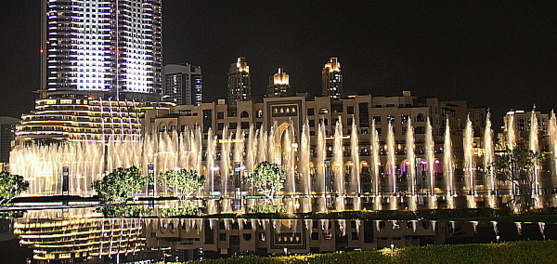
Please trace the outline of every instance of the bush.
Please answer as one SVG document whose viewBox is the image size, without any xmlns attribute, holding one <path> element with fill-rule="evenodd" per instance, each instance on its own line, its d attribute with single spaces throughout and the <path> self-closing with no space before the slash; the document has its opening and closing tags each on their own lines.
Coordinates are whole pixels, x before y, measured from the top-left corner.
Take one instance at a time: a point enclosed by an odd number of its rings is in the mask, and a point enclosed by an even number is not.
<svg viewBox="0 0 557 264">
<path fill-rule="evenodd" d="M 29 189 L 29 182 L 25 180 L 22 176 L 11 174 L 3 170 L 0 174 L 0 204 L 9 203 L 16 196 Z"/>
<path fill-rule="evenodd" d="M 284 205 L 271 202 L 266 202 L 265 204 L 259 205 L 248 206 L 248 209 L 247 207 L 249 213 L 260 214 L 269 214 L 282 213 L 286 212 L 286 208 Z"/>
<path fill-rule="evenodd" d="M 104 215 L 102 216 L 112 218 L 117 217 L 144 217 L 152 215 L 152 209 L 145 208 L 144 206 L 138 205 L 127 205 L 123 206 L 107 206 L 99 208 L 99 211 Z"/>
<path fill-rule="evenodd" d="M 204 212 L 205 207 L 203 206 L 199 206 L 195 204 L 191 201 L 187 200 L 182 203 L 177 207 L 165 208 L 160 208 L 158 212 L 158 216 L 161 217 L 169 217 L 190 216 L 198 216 L 203 214 Z"/>
</svg>

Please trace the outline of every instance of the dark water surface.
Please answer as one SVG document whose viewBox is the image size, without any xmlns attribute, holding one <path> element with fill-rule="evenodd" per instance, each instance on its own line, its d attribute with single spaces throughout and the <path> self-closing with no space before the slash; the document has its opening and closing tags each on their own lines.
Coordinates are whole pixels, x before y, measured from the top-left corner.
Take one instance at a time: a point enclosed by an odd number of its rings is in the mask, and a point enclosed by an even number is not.
<svg viewBox="0 0 557 264">
<path fill-rule="evenodd" d="M 40 210 L 27 210 L 21 215 L 0 221 L 0 263 L 151 263 L 162 260 L 177 261 L 205 258 L 217 258 L 243 254 L 272 255 L 319 253 L 355 250 L 369 250 L 390 247 L 414 246 L 432 244 L 493 243 L 507 241 L 557 239 L 557 223 L 535 223 L 480 221 L 367 220 L 286 219 L 178 218 L 105 218 L 94 207 L 46 209 L 42 206 Z"/>
</svg>

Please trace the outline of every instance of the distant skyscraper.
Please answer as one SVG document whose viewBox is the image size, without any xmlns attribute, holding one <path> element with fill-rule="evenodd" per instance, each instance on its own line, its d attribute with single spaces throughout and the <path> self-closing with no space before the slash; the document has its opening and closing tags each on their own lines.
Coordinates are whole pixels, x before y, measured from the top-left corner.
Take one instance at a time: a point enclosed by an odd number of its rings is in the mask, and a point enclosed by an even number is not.
<svg viewBox="0 0 557 264">
<path fill-rule="evenodd" d="M 188 64 L 183 65 L 171 64 L 163 67 L 163 101 L 173 102 L 179 105 L 200 105 L 202 102 L 202 78 L 201 67 Z"/>
<path fill-rule="evenodd" d="M 325 64 L 322 73 L 322 96 L 325 96 L 337 98 L 340 97 L 343 91 L 343 80 L 340 63 L 338 61 L 337 57 L 332 57 L 329 62 Z"/>
<path fill-rule="evenodd" d="M 228 102 L 235 105 L 235 102 L 248 100 L 251 96 L 251 80 L 250 76 L 249 67 L 244 57 L 239 57 L 237 62 L 231 64 L 228 75 Z"/>
<path fill-rule="evenodd" d="M 132 99 L 149 98 L 160 93 L 160 86 L 162 59 L 161 0 L 87 0 L 83 1 L 71 0 L 42 0 L 42 42 L 41 46 L 42 60 L 42 76 L 41 91 L 44 99 L 47 94 L 80 93 L 116 98 L 123 97 Z"/>
<path fill-rule="evenodd" d="M 0 163 L 9 163 L 9 155 L 12 148 L 11 142 L 15 139 L 15 134 L 16 126 L 19 122 L 19 119 L 11 117 L 0 117 Z"/>
<path fill-rule="evenodd" d="M 285 97 L 290 96 L 293 94 L 292 93 L 289 81 L 289 74 L 283 71 L 282 68 L 278 68 L 278 71 L 274 75 L 269 78 L 269 82 L 267 92 L 267 97 Z"/>
</svg>

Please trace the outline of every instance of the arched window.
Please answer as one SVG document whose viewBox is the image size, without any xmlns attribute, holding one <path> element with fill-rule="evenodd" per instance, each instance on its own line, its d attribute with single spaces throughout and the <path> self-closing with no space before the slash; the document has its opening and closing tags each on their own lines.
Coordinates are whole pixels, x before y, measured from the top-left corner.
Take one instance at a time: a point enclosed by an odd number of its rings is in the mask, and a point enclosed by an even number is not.
<svg viewBox="0 0 557 264">
<path fill-rule="evenodd" d="M 240 116 L 242 118 L 249 118 L 249 113 L 247 111 L 243 111 Z"/>
<path fill-rule="evenodd" d="M 425 122 L 425 118 L 423 114 L 421 113 L 419 113 L 416 117 L 416 122 Z"/>
</svg>

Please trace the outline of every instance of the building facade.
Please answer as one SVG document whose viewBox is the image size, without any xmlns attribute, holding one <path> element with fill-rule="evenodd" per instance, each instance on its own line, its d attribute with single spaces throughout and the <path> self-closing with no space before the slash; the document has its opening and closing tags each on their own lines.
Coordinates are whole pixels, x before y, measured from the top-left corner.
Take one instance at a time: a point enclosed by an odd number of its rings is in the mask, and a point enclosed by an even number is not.
<svg viewBox="0 0 557 264">
<path fill-rule="evenodd" d="M 337 57 L 332 57 L 325 65 L 322 71 L 322 96 L 327 97 L 338 98 L 342 95 L 343 89 L 343 76 L 341 71 L 341 67 Z"/>
<path fill-rule="evenodd" d="M 11 117 L 0 117 L 0 163 L 4 163 L 4 164 L 9 162 L 9 155 L 12 148 L 12 142 L 15 138 L 16 125 L 19 123 L 19 119 Z M 0 169 L 2 169 L 2 166 L 0 166 Z"/>
<path fill-rule="evenodd" d="M 251 99 L 251 80 L 249 67 L 244 57 L 239 57 L 236 62 L 231 64 L 229 69 L 228 78 L 228 90 L 227 99 L 230 104 L 234 104 L 240 101 L 245 101 Z"/>
<path fill-rule="evenodd" d="M 202 103 L 203 95 L 203 81 L 201 67 L 192 65 L 187 63 L 183 65 L 175 64 L 167 65 L 163 67 L 163 101 L 171 102 L 180 105 L 199 105 Z"/>
<path fill-rule="evenodd" d="M 28 114 L 23 114 L 19 125 L 17 125 L 16 140 L 17 145 L 34 142 L 43 143 L 49 143 L 67 141 L 94 141 L 105 142 L 107 138 L 124 137 L 138 139 L 142 134 L 142 122 L 146 110 L 150 109 L 155 112 L 159 109 L 167 110 L 174 104 L 167 102 L 150 102 L 140 101 L 92 99 L 88 97 L 75 95 L 65 97 L 53 96 L 49 98 L 35 100 L 35 110 Z"/>
<path fill-rule="evenodd" d="M 280 67 L 275 74 L 269 78 L 269 82 L 267 90 L 267 97 L 285 97 L 294 95 L 290 85 L 289 74 L 283 71 Z"/>
<path fill-rule="evenodd" d="M 86 93 L 96 96 L 133 99 L 157 97 L 160 92 L 162 57 L 161 0 L 146 1 L 138 0 L 106 0 L 72 1 L 42 0 L 42 41 L 41 45 L 42 61 L 42 75 L 41 92 L 43 99 L 49 94 L 73 92 L 74 93 Z"/>
</svg>

